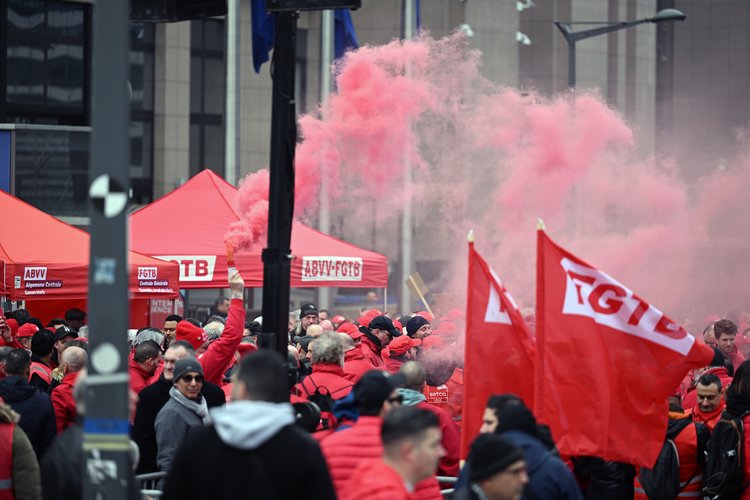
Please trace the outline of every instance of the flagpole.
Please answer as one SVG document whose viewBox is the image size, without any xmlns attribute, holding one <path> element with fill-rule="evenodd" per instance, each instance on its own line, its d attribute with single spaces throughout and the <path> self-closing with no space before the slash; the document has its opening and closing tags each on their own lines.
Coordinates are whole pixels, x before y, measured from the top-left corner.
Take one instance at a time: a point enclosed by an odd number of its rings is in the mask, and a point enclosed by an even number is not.
<svg viewBox="0 0 750 500">
<path fill-rule="evenodd" d="M 413 263 L 413 209 L 411 201 L 413 178 L 410 150 L 406 150 L 404 164 L 404 183 L 405 203 L 402 217 L 401 258 L 401 305 L 402 313 L 407 314 L 411 312 L 411 300 L 408 281 L 412 273 Z M 408 41 L 414 39 L 415 29 L 415 0 L 404 0 L 404 39 Z M 406 75 L 410 75 L 411 70 L 407 62 Z"/>
<path fill-rule="evenodd" d="M 333 58 L 334 18 L 334 11 L 329 9 L 321 11 L 321 37 L 320 96 L 322 112 L 325 116 L 327 102 L 330 96 L 332 84 L 331 71 L 331 66 Z M 329 235 L 330 227 L 329 185 L 327 176 L 324 170 L 321 181 L 319 205 L 319 231 Z M 330 309 L 331 293 L 331 287 L 320 287 L 318 291 L 318 307 L 322 309 Z"/>
<path fill-rule="evenodd" d="M 239 65 L 240 41 L 239 31 L 240 13 L 239 0 L 228 0 L 227 4 L 228 10 L 226 17 L 226 49 L 227 63 L 226 67 L 225 130 L 224 178 L 231 185 L 236 185 L 238 172 L 239 129 L 238 125 L 239 111 L 239 74 L 238 69 Z"/>
</svg>

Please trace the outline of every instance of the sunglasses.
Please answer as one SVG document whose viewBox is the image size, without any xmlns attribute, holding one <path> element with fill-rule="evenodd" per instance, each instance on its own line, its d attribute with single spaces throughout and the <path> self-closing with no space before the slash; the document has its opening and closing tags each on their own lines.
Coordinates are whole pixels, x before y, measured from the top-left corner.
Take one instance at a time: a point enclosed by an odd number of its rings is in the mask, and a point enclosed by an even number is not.
<svg viewBox="0 0 750 500">
<path fill-rule="evenodd" d="M 196 383 L 202 383 L 204 379 L 203 376 L 199 375 L 191 375 L 187 374 L 189 375 L 184 375 L 181 379 L 186 382 L 191 384 L 194 380 Z"/>
<path fill-rule="evenodd" d="M 403 395 L 398 395 L 387 399 L 388 402 L 393 403 L 397 403 L 402 404 L 403 402 Z"/>
</svg>

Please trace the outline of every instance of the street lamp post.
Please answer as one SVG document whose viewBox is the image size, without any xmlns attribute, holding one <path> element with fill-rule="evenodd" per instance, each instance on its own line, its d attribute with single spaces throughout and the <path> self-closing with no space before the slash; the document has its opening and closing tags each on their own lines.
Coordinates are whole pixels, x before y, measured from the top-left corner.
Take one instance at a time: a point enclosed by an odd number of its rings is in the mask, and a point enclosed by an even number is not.
<svg viewBox="0 0 750 500">
<path fill-rule="evenodd" d="M 568 45 L 568 86 L 573 89 L 576 84 L 576 57 L 575 48 L 578 41 L 600 35 L 646 23 L 657 23 L 669 21 L 684 21 L 686 18 L 685 14 L 676 9 L 668 8 L 658 11 L 655 16 L 634 21 L 616 22 L 565 22 L 555 21 L 554 23 L 563 35 Z M 572 31 L 572 26 L 577 24 L 584 24 L 588 25 L 597 24 L 602 26 L 576 32 Z"/>
</svg>

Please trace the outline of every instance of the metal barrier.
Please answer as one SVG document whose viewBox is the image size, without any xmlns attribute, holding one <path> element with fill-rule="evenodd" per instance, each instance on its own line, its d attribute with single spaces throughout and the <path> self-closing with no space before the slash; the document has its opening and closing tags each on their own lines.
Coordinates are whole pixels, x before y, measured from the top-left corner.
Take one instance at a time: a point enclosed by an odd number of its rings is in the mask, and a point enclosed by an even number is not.
<svg viewBox="0 0 750 500">
<path fill-rule="evenodd" d="M 440 484 L 449 484 L 454 485 L 457 481 L 457 477 L 437 476 L 436 478 Z M 444 496 L 454 493 L 455 489 L 453 488 L 446 489 L 442 489 L 440 493 Z"/>
<path fill-rule="evenodd" d="M 167 476 L 167 472 L 154 472 L 156 473 L 151 473 L 136 475 L 136 479 L 140 493 L 141 491 L 141 498 L 145 500 L 150 499 L 156 499 L 161 497 L 163 493 L 161 489 L 161 481 Z"/>
<path fill-rule="evenodd" d="M 160 481 L 165 478 L 167 474 L 164 472 L 157 472 L 138 475 L 136 477 L 141 495 L 142 499 L 155 499 L 161 497 L 163 493 L 160 488 Z M 457 481 L 457 477 L 437 476 L 436 478 L 440 484 L 455 484 Z M 446 495 L 454 492 L 454 488 L 450 488 L 441 490 L 441 494 Z"/>
</svg>

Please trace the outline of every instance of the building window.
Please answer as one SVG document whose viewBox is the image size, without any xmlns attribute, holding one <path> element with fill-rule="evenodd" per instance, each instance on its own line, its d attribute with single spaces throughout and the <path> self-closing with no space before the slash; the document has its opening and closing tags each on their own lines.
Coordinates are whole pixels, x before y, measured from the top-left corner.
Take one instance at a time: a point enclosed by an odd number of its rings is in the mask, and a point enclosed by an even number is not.
<svg viewBox="0 0 750 500">
<path fill-rule="evenodd" d="M 84 3 L 44 0 L 5 0 L 0 6 L 4 6 L 5 23 L 4 35 L 0 41 L 0 53 L 4 56 L 2 76 L 0 76 L 0 91 L 4 94 L 0 100 L 5 109 L 0 109 L 0 120 L 7 122 L 72 125 L 89 125 L 89 94 L 91 18 L 91 5 Z"/>
<path fill-rule="evenodd" d="M 224 175 L 224 153 L 225 149 L 224 138 L 225 53 L 224 21 L 215 19 L 191 21 L 190 132 L 190 172 L 191 176 L 205 169 L 210 169 L 222 176 Z"/>
<path fill-rule="evenodd" d="M 153 153 L 154 85 L 154 24 L 130 24 L 129 80 L 131 88 L 130 113 L 130 167 L 132 195 L 132 202 L 138 204 L 146 204 L 151 202 L 153 198 L 152 164 Z"/>
</svg>

